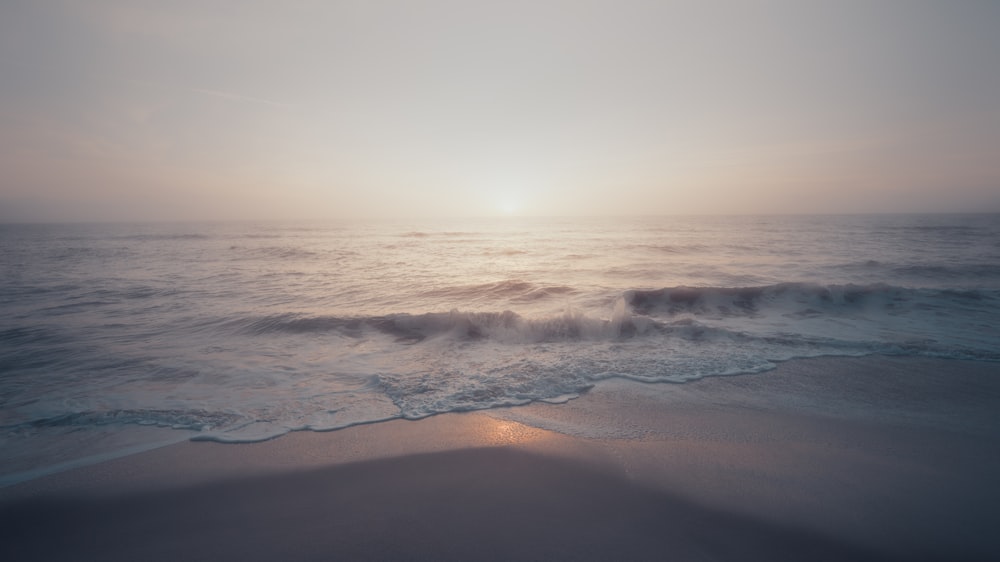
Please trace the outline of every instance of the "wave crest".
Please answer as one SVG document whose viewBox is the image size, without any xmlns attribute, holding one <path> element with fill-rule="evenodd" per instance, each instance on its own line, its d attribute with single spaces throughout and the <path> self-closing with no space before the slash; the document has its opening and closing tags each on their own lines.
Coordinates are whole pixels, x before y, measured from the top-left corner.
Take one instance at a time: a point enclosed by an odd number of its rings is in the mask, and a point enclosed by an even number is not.
<svg viewBox="0 0 1000 562">
<path fill-rule="evenodd" d="M 794 316 L 836 315 L 847 312 L 862 310 L 874 311 L 879 309 L 895 315 L 928 308 L 947 307 L 971 300 L 996 300 L 999 296 L 997 291 L 979 290 L 967 290 L 913 289 L 882 284 L 860 285 L 824 285 L 804 283 L 782 283 L 773 285 L 749 287 L 689 287 L 683 286 L 650 290 L 632 290 L 625 293 L 623 298 L 635 312 L 642 314 L 684 314 L 722 316 L 754 316 L 771 312 L 777 312 Z"/>
<path fill-rule="evenodd" d="M 895 338 L 923 336 L 933 330 L 921 328 L 932 324 L 953 323 L 960 332 L 972 316 L 984 322 L 997 316 L 1000 291 L 913 289 L 883 285 L 821 285 L 798 282 L 754 287 L 676 287 L 625 291 L 608 315 L 597 316 L 569 309 L 561 314 L 545 316 L 525 316 L 509 310 L 484 312 L 452 310 L 448 312 L 399 313 L 376 316 L 316 316 L 284 314 L 234 321 L 239 331 L 255 335 L 278 333 L 332 333 L 358 339 L 374 332 L 390 336 L 398 343 L 413 344 L 436 338 L 470 341 L 486 340 L 512 344 L 576 341 L 611 341 L 656 334 L 699 340 L 712 333 L 728 338 L 748 333 L 773 335 L 802 333 L 847 337 L 845 330 L 862 330 L 896 334 Z M 470 287 L 465 290 L 489 293 L 514 293 L 525 297 L 543 289 L 525 282 L 507 282 Z"/>
<path fill-rule="evenodd" d="M 596 318 L 572 311 L 550 317 L 525 317 L 509 310 L 501 312 L 466 312 L 455 310 L 449 312 L 414 314 L 405 313 L 367 317 L 277 315 L 252 320 L 243 327 L 244 332 L 259 335 L 278 332 L 295 333 L 333 332 L 349 337 L 361 337 L 367 332 L 374 331 L 394 337 L 398 343 L 416 344 L 431 338 L 446 337 L 462 340 L 488 340 L 516 344 L 582 340 L 601 340 L 637 336 L 655 328 L 654 323 L 633 317 L 622 309 L 609 319 Z"/>
</svg>

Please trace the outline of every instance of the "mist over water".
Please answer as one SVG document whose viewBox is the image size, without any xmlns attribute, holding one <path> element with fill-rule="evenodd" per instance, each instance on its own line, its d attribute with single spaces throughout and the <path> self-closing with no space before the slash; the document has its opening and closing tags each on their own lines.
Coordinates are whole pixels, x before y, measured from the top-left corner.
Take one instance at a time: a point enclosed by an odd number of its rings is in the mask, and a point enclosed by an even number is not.
<svg viewBox="0 0 1000 562">
<path fill-rule="evenodd" d="M 47 437 L 112 428 L 164 428 L 158 433 L 225 441 L 254 441 L 301 429 L 326 430 L 396 418 L 414 419 L 438 413 L 571 399 L 609 377 L 676 383 L 707 376 L 759 372 L 790 358 L 829 355 L 897 354 L 999 361 L 1000 350 L 1000 215 L 894 215 L 822 217 L 677 217 L 618 219 L 537 219 L 299 223 L 221 223 L 0 226 L 0 427 L 5 451 L 35 467 L 55 460 L 40 443 Z"/>
</svg>

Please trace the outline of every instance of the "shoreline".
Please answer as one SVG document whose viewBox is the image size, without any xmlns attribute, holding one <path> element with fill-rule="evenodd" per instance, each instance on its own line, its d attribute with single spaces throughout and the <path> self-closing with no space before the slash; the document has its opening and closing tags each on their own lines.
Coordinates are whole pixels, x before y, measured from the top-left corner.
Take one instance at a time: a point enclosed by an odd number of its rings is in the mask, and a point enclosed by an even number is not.
<svg viewBox="0 0 1000 562">
<path fill-rule="evenodd" d="M 125 531 L 143 537 L 144 559 L 194 558 L 208 549 L 217 555 L 201 559 L 314 559 L 343 554 L 347 558 L 538 559 L 660 558 L 667 551 L 676 559 L 823 559 L 930 559 L 985 560 L 1000 555 L 1000 540 L 994 538 L 1000 453 L 990 446 L 1000 438 L 1000 365 L 904 357 L 795 359 L 763 374 L 709 378 L 676 386 L 611 381 L 568 403 L 438 415 L 416 421 L 396 420 L 324 433 L 296 432 L 259 444 L 226 444 L 188 441 L 0 488 L 3 559 L 49 559 L 72 551 L 77 559 L 127 559 L 140 547 Z M 258 532 L 234 535 L 241 526 Z"/>
</svg>

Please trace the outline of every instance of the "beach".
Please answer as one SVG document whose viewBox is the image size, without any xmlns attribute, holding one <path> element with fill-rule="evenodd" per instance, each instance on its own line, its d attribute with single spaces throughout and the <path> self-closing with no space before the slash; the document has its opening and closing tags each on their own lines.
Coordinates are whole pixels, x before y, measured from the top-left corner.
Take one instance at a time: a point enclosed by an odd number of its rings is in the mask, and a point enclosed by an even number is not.
<svg viewBox="0 0 1000 562">
<path fill-rule="evenodd" d="M 995 507 L 998 501 L 1000 381 L 995 363 L 898 357 L 797 359 L 762 374 L 708 378 L 680 385 L 646 385 L 624 380 L 610 380 L 563 405 L 542 404 L 363 425 L 332 432 L 298 432 L 258 444 L 181 443 L 0 488 L 0 554 L 6 560 L 349 560 L 553 560 L 895 560 L 988 560 L 1000 554 Z"/>
<path fill-rule="evenodd" d="M 1000 2 L 660 2 L 619 0 L 516 2 L 281 2 L 3 2 L 0 11 L 0 425 L 0 562 L 269 561 L 1000 561 L 1000 103 Z"/>
</svg>

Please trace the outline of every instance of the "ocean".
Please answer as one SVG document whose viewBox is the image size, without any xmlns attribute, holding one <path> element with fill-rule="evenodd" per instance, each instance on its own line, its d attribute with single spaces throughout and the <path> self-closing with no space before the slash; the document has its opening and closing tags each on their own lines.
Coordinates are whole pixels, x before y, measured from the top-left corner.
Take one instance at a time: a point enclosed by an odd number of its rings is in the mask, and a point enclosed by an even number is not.
<svg viewBox="0 0 1000 562">
<path fill-rule="evenodd" d="M 62 468 L 184 439 L 253 443 L 301 430 L 326 431 L 399 418 L 416 419 L 441 413 L 517 406 L 534 402 L 565 403 L 607 380 L 660 387 L 712 376 L 760 373 L 790 359 L 825 356 L 901 355 L 1000 362 L 1000 215 L 907 215 L 588 218 L 306 222 L 0 225 L 0 484 L 9 484 Z"/>
</svg>

